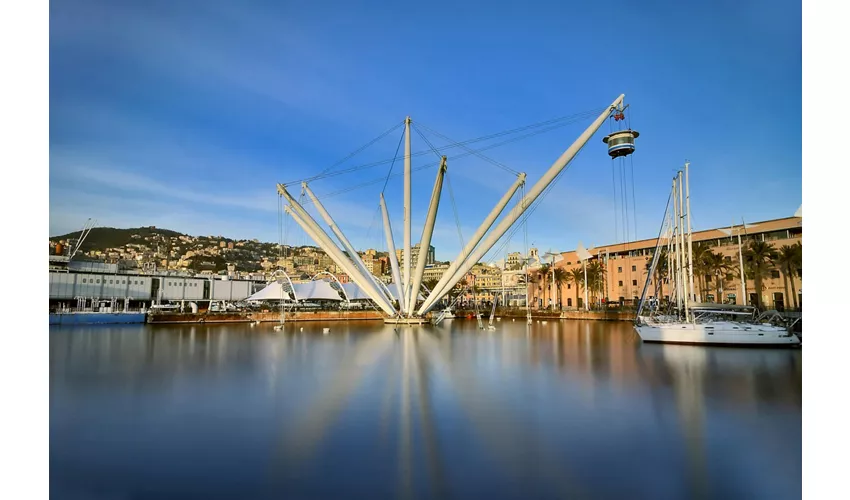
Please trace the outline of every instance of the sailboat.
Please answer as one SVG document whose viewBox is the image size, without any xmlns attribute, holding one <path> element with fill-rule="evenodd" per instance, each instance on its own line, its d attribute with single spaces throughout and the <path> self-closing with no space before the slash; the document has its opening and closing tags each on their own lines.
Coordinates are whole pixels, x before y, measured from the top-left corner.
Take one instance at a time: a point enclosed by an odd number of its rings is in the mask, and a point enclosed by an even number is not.
<svg viewBox="0 0 850 500">
<path fill-rule="evenodd" d="M 690 213 L 688 179 L 689 163 L 685 163 L 684 172 L 679 171 L 673 181 L 670 195 L 648 275 L 640 299 L 633 327 L 643 342 L 689 344 L 778 347 L 783 346 L 792 347 L 800 345 L 800 339 L 784 327 L 755 321 L 756 308 L 749 306 L 695 302 L 693 289 L 692 236 L 690 224 Z M 648 287 L 657 267 L 663 246 L 667 248 L 667 263 L 673 299 L 666 307 L 654 299 L 647 309 L 646 299 Z M 687 198 L 687 210 L 683 202 L 683 196 Z"/>
</svg>

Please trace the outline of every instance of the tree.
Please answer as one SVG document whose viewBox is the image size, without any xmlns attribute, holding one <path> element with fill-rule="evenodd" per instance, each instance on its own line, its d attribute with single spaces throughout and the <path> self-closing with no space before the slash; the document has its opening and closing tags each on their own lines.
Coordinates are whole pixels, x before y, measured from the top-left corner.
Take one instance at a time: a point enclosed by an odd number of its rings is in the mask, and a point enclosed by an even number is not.
<svg viewBox="0 0 850 500">
<path fill-rule="evenodd" d="M 553 272 L 554 276 L 553 282 L 556 288 L 556 294 L 557 302 L 560 303 L 562 302 L 561 297 L 561 286 L 568 281 L 568 274 L 565 269 L 560 267 L 556 267 Z"/>
<path fill-rule="evenodd" d="M 788 283 L 790 282 L 794 308 L 798 309 L 798 303 L 794 280 L 794 275 L 801 275 L 802 259 L 802 246 L 799 242 L 793 245 L 785 245 L 780 248 L 773 262 L 781 271 L 783 275 L 786 297 L 788 294 Z"/>
<path fill-rule="evenodd" d="M 756 305 L 758 309 L 762 309 L 762 298 L 763 280 L 770 277 L 770 272 L 775 269 L 773 262 L 777 259 L 778 255 L 775 249 L 769 244 L 763 241 L 751 240 L 746 250 L 743 254 L 745 271 L 754 280 L 756 291 Z"/>
<path fill-rule="evenodd" d="M 695 278 L 695 285 L 698 293 L 701 299 L 707 294 L 709 287 L 705 279 L 706 275 L 711 275 L 711 264 L 713 252 L 708 242 L 698 242 L 693 244 L 693 253 L 691 259 L 693 263 L 693 274 Z"/>
<path fill-rule="evenodd" d="M 546 293 L 547 288 L 551 269 L 549 264 L 543 264 L 537 271 L 541 276 L 543 294 L 544 298 Z"/>
<path fill-rule="evenodd" d="M 716 296 L 715 301 L 722 301 L 722 295 L 724 286 L 724 282 L 726 273 L 731 271 L 730 267 L 725 260 L 725 258 L 721 253 L 710 251 L 703 256 L 704 271 L 707 275 L 715 278 L 715 282 Z M 706 285 L 706 293 L 709 287 Z"/>
<path fill-rule="evenodd" d="M 654 282 L 655 296 L 657 299 L 662 292 L 662 283 L 663 279 L 668 278 L 669 271 L 668 266 L 667 249 L 663 246 L 659 251 L 658 259 L 656 265 L 655 271 L 651 277 Z M 646 263 L 646 268 L 647 274 L 650 272 L 653 259 L 649 259 Z"/>
<path fill-rule="evenodd" d="M 582 267 L 577 267 L 566 272 L 566 279 L 568 283 L 573 283 L 575 286 L 575 307 L 578 308 L 579 300 L 579 293 L 580 289 L 584 282 L 584 275 Z"/>
<path fill-rule="evenodd" d="M 428 290 L 433 292 L 434 288 L 438 284 L 438 280 L 436 279 L 428 279 L 430 280 L 426 280 L 422 283 Z"/>
<path fill-rule="evenodd" d="M 588 283 L 587 288 L 592 293 L 602 293 L 604 289 L 605 271 L 604 266 L 597 260 L 593 260 L 586 264 L 587 268 L 587 279 Z"/>
</svg>

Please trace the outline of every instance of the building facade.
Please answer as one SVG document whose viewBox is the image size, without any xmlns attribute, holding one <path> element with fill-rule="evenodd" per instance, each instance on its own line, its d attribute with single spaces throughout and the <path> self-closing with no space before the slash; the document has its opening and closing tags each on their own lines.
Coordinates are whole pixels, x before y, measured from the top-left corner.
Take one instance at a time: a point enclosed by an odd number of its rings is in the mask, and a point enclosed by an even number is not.
<svg viewBox="0 0 850 500">
<path fill-rule="evenodd" d="M 749 275 L 746 282 L 746 296 L 740 278 L 738 236 L 740 232 L 744 250 L 752 240 L 768 242 L 776 251 L 783 246 L 802 243 L 802 220 L 799 216 L 734 226 L 693 232 L 692 242 L 722 255 L 726 268 L 723 272 L 705 276 L 694 275 L 694 291 L 698 301 L 708 302 L 755 305 L 756 299 L 755 281 Z M 648 279 L 647 297 L 663 301 L 672 295 L 671 284 L 665 279 L 655 284 L 648 273 L 657 242 L 656 238 L 591 248 L 588 266 L 595 261 L 603 266 L 605 272 L 600 288 L 594 291 L 588 290 L 589 304 L 616 303 L 627 305 L 636 304 Z M 570 279 L 563 283 L 553 284 L 551 271 L 544 276 L 539 265 L 530 270 L 532 282 L 527 286 L 532 308 L 549 308 L 572 309 L 584 307 L 584 287 Z M 789 309 L 802 306 L 802 276 L 787 276 L 779 269 L 775 269 L 762 282 L 761 302 L 765 308 Z M 583 269 L 576 250 L 561 253 L 563 259 L 555 264 L 555 268 L 561 268 L 567 273 Z M 794 285 L 785 287 L 793 279 Z"/>
</svg>

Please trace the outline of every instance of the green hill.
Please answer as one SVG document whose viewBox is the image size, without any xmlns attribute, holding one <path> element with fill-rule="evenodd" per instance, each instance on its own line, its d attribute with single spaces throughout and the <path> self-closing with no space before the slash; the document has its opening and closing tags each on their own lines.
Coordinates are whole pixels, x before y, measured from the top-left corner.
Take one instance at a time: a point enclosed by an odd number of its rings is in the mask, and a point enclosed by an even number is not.
<svg viewBox="0 0 850 500">
<path fill-rule="evenodd" d="M 159 235 L 166 237 L 172 237 L 181 236 L 184 234 L 174 231 L 160 228 L 150 227 L 129 228 L 124 229 L 105 227 L 97 227 L 92 229 L 81 246 L 81 251 L 102 250 L 109 248 L 119 247 L 129 243 L 138 242 L 140 241 L 132 238 L 132 235 L 138 235 L 143 238 L 148 236 Z M 81 231 L 77 231 L 70 233 L 51 237 L 50 240 L 54 241 L 79 238 Z"/>
</svg>

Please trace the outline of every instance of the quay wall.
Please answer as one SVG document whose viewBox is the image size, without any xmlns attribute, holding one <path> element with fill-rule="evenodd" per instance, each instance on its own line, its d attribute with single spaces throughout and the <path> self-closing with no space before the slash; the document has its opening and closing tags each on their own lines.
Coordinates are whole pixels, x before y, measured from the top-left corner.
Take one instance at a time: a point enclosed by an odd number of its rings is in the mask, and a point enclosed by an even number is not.
<svg viewBox="0 0 850 500">
<path fill-rule="evenodd" d="M 634 312 L 630 311 L 585 311 L 581 310 L 561 311 L 554 311 L 532 310 L 531 315 L 532 319 L 538 319 L 555 320 L 559 319 L 580 320 L 615 321 L 634 321 Z M 495 312 L 497 317 L 517 318 L 526 318 L 526 311 L 519 309 L 510 309 L 512 310 L 500 311 Z M 459 310 L 455 312 L 457 317 L 464 318 L 470 315 L 474 316 L 474 311 L 470 310 Z M 489 318 L 489 312 L 481 312 L 483 319 Z"/>
<path fill-rule="evenodd" d="M 279 312 L 235 312 L 233 313 L 162 313 L 152 314 L 148 316 L 147 322 L 153 324 L 188 323 L 245 323 L 254 321 L 269 322 L 277 322 L 281 319 Z M 286 322 L 295 321 L 336 321 L 359 320 L 382 320 L 384 315 L 375 311 L 300 311 L 286 313 L 285 318 Z"/>
</svg>

